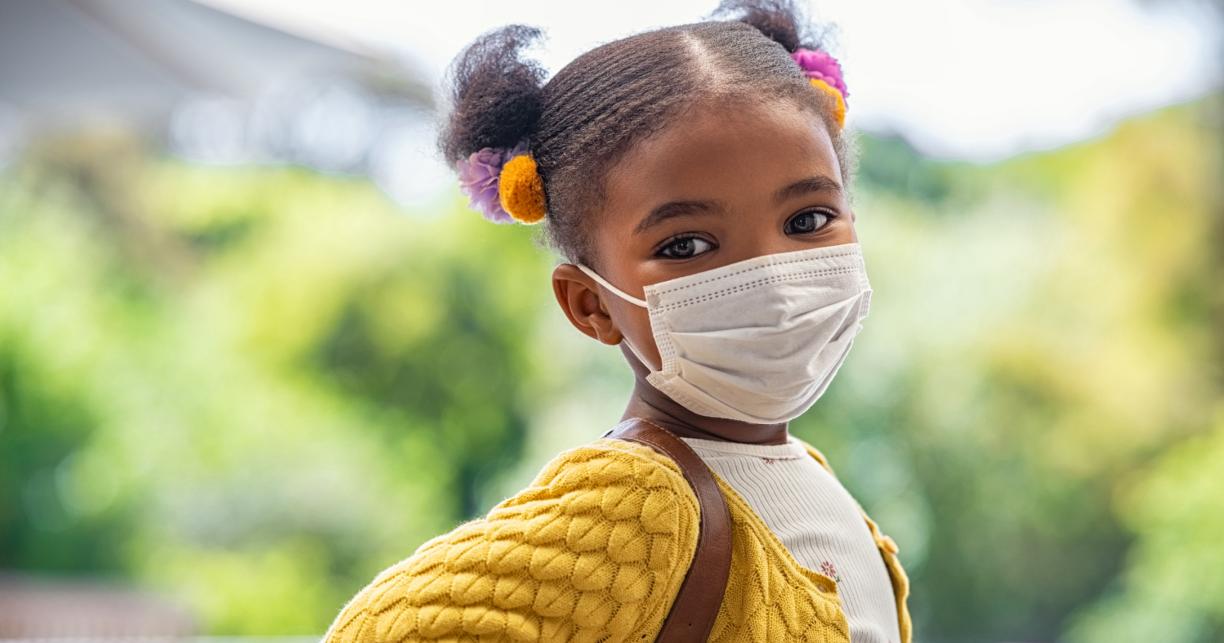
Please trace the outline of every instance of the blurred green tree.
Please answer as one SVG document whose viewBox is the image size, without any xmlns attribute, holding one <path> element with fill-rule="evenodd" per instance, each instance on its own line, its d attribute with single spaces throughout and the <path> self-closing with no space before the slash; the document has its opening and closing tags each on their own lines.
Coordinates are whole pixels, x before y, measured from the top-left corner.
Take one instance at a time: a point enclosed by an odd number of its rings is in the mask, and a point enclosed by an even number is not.
<svg viewBox="0 0 1224 643">
<path fill-rule="evenodd" d="M 9 569 L 124 575 L 171 590 L 195 608 L 211 633 L 318 633 L 357 587 L 428 538 L 479 512 L 486 485 L 519 457 L 535 382 L 536 361 L 522 338 L 542 311 L 549 261 L 524 230 L 509 226 L 493 230 L 461 214 L 431 217 L 396 212 L 366 181 L 323 178 L 299 169 L 207 169 L 151 158 L 130 140 L 104 138 L 47 145 L 0 187 L 0 386 L 2 474 L 0 564 Z"/>
</svg>

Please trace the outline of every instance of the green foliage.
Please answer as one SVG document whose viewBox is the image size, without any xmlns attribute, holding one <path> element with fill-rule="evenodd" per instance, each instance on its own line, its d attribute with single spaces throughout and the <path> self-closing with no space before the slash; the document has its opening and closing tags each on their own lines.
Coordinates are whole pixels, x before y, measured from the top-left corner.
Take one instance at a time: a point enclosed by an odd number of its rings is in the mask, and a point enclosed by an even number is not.
<svg viewBox="0 0 1224 643">
<path fill-rule="evenodd" d="M 544 309 L 548 259 L 519 227 L 490 230 L 458 214 L 429 219 L 395 211 L 364 182 L 326 179 L 298 170 L 203 169 L 147 159 L 112 142 L 105 153 L 51 151 L 3 183 L 0 228 L 0 392 L 3 493 L 0 562 L 6 568 L 129 576 L 173 592 L 197 610 L 208 632 L 257 634 L 319 632 L 350 595 L 376 572 L 478 510 L 485 486 L 518 458 L 527 424 L 535 361 L 521 340 Z"/>
<path fill-rule="evenodd" d="M 1138 537 L 1137 544 L 1128 554 L 1127 567 L 1110 593 L 1084 613 L 1069 638 L 1077 642 L 1144 640 L 1210 642 L 1219 640 L 1224 633 L 1224 576 L 1217 572 L 1224 568 L 1224 548 L 1219 547 L 1224 529 L 1224 467 L 1219 466 L 1224 456 L 1224 406 L 1208 432 L 1176 444 L 1119 489 L 1119 505 L 1123 520 Z"/>
</svg>

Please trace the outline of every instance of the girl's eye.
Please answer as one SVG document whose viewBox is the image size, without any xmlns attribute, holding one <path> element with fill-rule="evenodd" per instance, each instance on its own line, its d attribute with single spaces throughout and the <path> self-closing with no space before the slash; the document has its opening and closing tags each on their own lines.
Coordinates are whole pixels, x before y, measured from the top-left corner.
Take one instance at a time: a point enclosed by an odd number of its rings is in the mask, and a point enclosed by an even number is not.
<svg viewBox="0 0 1224 643">
<path fill-rule="evenodd" d="M 679 236 L 674 238 L 668 242 L 658 251 L 657 255 L 669 258 L 681 259 L 688 258 L 704 253 L 713 248 L 713 244 L 699 237 L 691 236 Z"/>
<path fill-rule="evenodd" d="M 811 210 L 799 213 L 788 219 L 784 226 L 784 230 L 786 234 L 802 234 L 815 232 L 826 226 L 832 217 L 828 213 L 816 210 Z"/>
</svg>

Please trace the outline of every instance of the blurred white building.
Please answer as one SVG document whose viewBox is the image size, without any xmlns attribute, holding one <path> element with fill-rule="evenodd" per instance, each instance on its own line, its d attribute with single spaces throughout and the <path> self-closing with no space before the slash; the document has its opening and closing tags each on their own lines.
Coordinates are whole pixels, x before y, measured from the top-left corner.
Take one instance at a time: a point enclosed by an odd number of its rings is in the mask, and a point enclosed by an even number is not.
<svg viewBox="0 0 1224 643">
<path fill-rule="evenodd" d="M 26 143 L 41 136 L 70 134 L 83 128 L 118 127 L 130 130 L 182 157 L 206 163 L 294 163 L 325 171 L 368 175 L 400 200 L 412 200 L 414 192 L 438 188 L 436 160 L 432 158 L 434 105 L 431 90 L 405 62 L 389 54 L 354 44 L 315 40 L 187 0 L 0 0 L 0 167 L 17 155 Z"/>
</svg>

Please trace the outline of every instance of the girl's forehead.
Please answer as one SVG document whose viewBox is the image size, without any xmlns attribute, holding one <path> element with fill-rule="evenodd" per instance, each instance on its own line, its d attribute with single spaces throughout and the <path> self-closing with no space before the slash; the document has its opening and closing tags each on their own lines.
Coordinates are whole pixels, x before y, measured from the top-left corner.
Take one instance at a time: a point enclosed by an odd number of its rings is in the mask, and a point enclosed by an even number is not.
<svg viewBox="0 0 1224 643">
<path fill-rule="evenodd" d="M 829 134 L 822 120 L 810 112 L 784 103 L 750 106 L 715 103 L 698 108 L 678 117 L 664 129 L 634 146 L 610 169 L 606 178 L 606 202 L 609 212 L 633 213 L 650 209 L 652 203 L 670 198 L 713 198 L 772 194 L 782 183 L 805 176 L 824 175 L 836 180 L 840 177 L 840 167 Z"/>
</svg>

